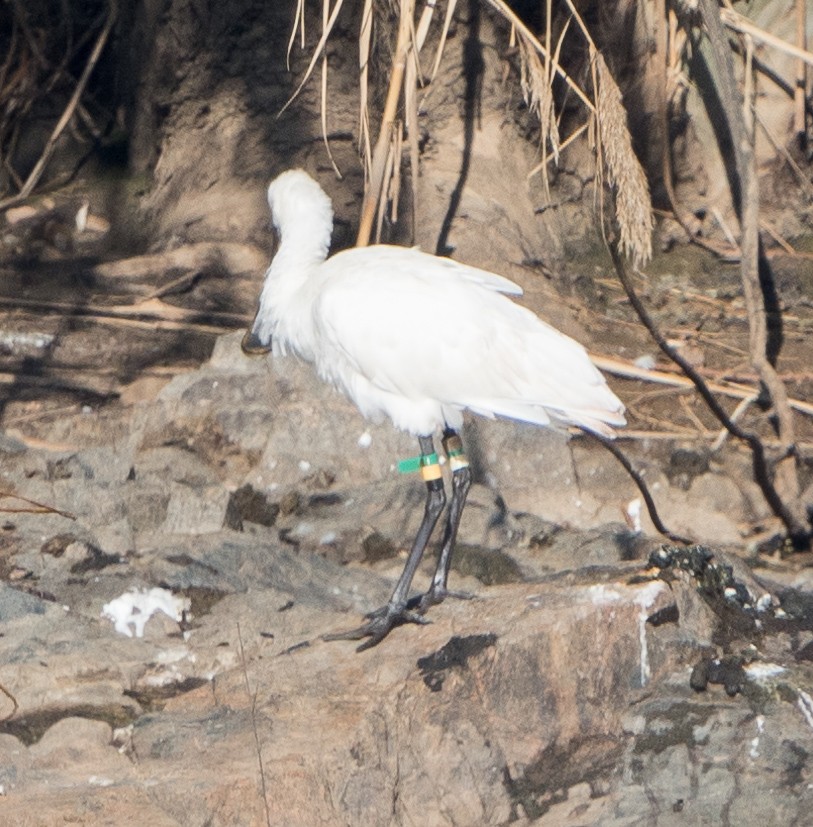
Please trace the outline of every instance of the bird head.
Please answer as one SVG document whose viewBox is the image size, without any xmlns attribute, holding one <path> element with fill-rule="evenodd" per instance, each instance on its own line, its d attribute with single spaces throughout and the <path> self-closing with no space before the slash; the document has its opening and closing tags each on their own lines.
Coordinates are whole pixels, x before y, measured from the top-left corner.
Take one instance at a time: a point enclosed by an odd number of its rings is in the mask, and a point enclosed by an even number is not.
<svg viewBox="0 0 813 827">
<path fill-rule="evenodd" d="M 244 335 L 241 346 L 246 354 L 265 354 L 271 350 L 272 310 L 274 298 L 279 299 L 280 292 L 273 290 L 283 284 L 297 286 L 297 281 L 291 282 L 291 276 L 306 274 L 309 267 L 320 264 L 325 258 L 329 248 L 333 222 L 333 211 L 330 199 L 315 180 L 302 169 L 294 169 L 282 173 L 273 180 L 268 188 L 268 201 L 274 226 L 279 236 L 280 247 L 267 273 L 258 311 L 250 329 Z"/>
<path fill-rule="evenodd" d="M 303 169 L 294 169 L 282 173 L 271 182 L 268 189 L 268 200 L 274 226 L 281 238 L 301 230 L 313 235 L 315 228 L 327 227 L 327 244 L 329 244 L 333 220 L 333 211 L 330 199 L 315 180 Z"/>
</svg>

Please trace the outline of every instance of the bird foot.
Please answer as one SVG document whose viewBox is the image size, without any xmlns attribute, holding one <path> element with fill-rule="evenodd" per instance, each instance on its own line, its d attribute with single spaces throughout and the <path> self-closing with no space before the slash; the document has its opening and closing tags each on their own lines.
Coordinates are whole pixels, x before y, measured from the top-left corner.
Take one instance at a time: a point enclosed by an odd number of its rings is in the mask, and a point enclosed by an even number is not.
<svg viewBox="0 0 813 827">
<path fill-rule="evenodd" d="M 476 599 L 476 595 L 469 592 L 457 591 L 452 591 L 440 586 L 432 586 L 427 592 L 409 601 L 407 605 L 409 609 L 413 609 L 422 615 L 432 606 L 437 605 L 444 601 L 447 597 L 462 600 L 469 600 Z"/>
<path fill-rule="evenodd" d="M 408 606 L 395 607 L 388 605 L 366 615 L 368 621 L 357 628 L 342 632 L 328 634 L 321 636 L 324 641 L 369 639 L 357 647 L 357 653 L 375 646 L 385 638 L 393 628 L 408 623 L 415 623 L 421 625 L 425 625 L 431 622 L 422 616 L 422 613 L 413 611 Z"/>
</svg>

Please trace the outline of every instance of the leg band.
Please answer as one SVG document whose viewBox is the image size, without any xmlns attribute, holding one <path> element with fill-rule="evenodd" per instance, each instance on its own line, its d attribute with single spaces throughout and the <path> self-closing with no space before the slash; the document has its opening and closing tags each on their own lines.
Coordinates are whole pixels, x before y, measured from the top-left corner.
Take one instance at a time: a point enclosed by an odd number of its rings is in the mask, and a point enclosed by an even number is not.
<svg viewBox="0 0 813 827">
<path fill-rule="evenodd" d="M 420 456 L 420 471 L 422 479 L 427 483 L 431 481 L 441 479 L 442 475 L 441 469 L 438 460 L 437 454 L 433 453 Z"/>
<path fill-rule="evenodd" d="M 452 434 L 442 440 L 445 451 L 448 457 L 451 471 L 454 472 L 470 466 L 464 450 L 461 438 L 458 434 Z"/>
</svg>

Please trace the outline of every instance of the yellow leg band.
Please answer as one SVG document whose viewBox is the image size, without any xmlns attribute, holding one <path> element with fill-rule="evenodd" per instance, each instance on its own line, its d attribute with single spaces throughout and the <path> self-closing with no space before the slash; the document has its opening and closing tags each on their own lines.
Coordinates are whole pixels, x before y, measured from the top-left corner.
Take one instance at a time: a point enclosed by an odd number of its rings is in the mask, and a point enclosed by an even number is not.
<svg viewBox="0 0 813 827">
<path fill-rule="evenodd" d="M 426 482 L 439 479 L 442 477 L 441 467 L 436 461 L 434 464 L 426 465 L 421 465 L 420 471 L 422 479 Z"/>
</svg>

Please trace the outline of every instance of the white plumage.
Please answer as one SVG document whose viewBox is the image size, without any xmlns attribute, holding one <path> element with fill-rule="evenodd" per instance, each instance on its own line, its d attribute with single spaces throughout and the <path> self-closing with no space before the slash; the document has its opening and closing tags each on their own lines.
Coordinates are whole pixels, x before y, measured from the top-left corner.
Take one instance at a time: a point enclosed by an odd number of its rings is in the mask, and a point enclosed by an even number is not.
<svg viewBox="0 0 813 827">
<path fill-rule="evenodd" d="M 326 259 L 332 230 L 332 204 L 319 185 L 302 170 L 291 170 L 279 176 L 269 187 L 268 200 L 281 244 L 267 274 L 253 331 L 261 344 L 274 343 L 314 364 L 321 378 L 343 391 L 368 418 L 389 417 L 397 427 L 416 435 L 428 435 L 443 427 L 460 428 L 464 408 L 486 417 L 503 416 L 543 425 L 556 421 L 611 435 L 610 425 L 624 425 L 623 405 L 608 387 L 583 347 L 504 295 L 521 295 L 521 288 L 506 278 L 411 248 L 380 245 L 346 250 Z"/>
<path fill-rule="evenodd" d="M 332 203 L 317 183 L 302 169 L 282 173 L 268 188 L 268 201 L 281 244 L 266 275 L 256 319 L 245 341 L 247 351 L 274 344 L 282 352 L 291 351 L 314 365 L 319 375 L 347 395 L 367 418 L 389 417 L 395 426 L 421 438 L 422 452 L 436 431 L 455 432 L 461 428 L 463 409 L 488 417 L 501 416 L 543 425 L 568 423 L 611 437 L 612 427 L 624 425 L 624 408 L 587 355 L 583 347 L 507 297 L 522 295 L 521 287 L 501 276 L 410 248 L 380 245 L 345 250 L 327 259 L 333 222 Z M 406 594 L 412 577 L 406 570 L 389 605 L 353 635 L 380 640 L 394 624 L 416 618 L 406 611 Z M 428 596 L 433 603 L 445 596 L 445 573 L 439 571 Z M 457 521 L 451 518 L 446 532 L 454 542 Z"/>
</svg>

